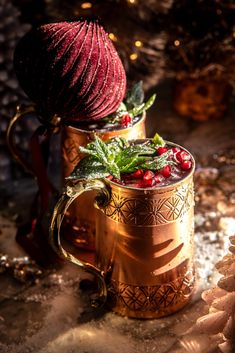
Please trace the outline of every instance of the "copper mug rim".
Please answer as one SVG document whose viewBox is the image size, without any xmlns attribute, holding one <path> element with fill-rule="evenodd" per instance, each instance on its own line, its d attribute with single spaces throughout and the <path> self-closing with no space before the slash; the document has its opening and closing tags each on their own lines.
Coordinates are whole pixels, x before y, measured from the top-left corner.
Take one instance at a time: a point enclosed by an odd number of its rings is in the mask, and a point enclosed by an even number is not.
<svg viewBox="0 0 235 353">
<path fill-rule="evenodd" d="M 127 132 L 127 133 L 132 130 L 135 125 L 135 127 L 144 122 L 146 118 L 146 112 L 144 112 L 139 120 L 133 125 L 129 127 L 121 128 L 117 130 L 112 130 L 106 131 L 108 130 L 100 128 L 102 129 L 97 128 L 93 129 L 87 129 L 79 127 L 79 123 L 77 127 L 71 124 L 67 125 L 66 124 L 66 128 L 73 130 L 74 133 L 77 134 L 81 133 L 90 134 L 97 132 L 98 133 L 104 133 L 111 132 L 109 133 L 120 131 L 126 130 L 124 131 Z M 95 119 L 93 122 L 94 123 L 96 123 Z M 92 124 L 92 120 L 91 123 Z"/>
<path fill-rule="evenodd" d="M 118 184 L 106 178 L 102 178 L 105 182 L 115 188 L 121 188 L 129 190 L 134 190 L 141 193 L 146 192 L 153 191 L 151 192 L 165 190 L 174 188 L 182 184 L 182 182 L 187 181 L 185 180 L 190 179 L 195 170 L 195 160 L 193 156 L 187 149 L 180 145 L 169 141 L 165 140 L 166 144 L 174 147 L 178 147 L 182 149 L 187 152 L 190 156 L 192 161 L 192 166 L 190 171 L 178 180 L 170 183 L 169 184 L 160 186 L 158 185 L 152 187 L 140 188 Z M 141 139 L 131 140 L 128 142 L 139 142 L 149 140 L 151 140 L 151 138 L 144 138 L 146 139 Z M 65 180 L 71 180 L 68 176 Z"/>
</svg>

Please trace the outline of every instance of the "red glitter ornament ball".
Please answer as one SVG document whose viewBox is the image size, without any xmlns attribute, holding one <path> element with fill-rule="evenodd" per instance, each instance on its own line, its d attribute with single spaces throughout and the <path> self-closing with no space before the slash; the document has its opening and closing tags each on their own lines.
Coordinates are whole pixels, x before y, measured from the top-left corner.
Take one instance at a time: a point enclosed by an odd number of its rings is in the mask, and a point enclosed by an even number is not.
<svg viewBox="0 0 235 353">
<path fill-rule="evenodd" d="M 15 72 L 22 88 L 34 103 L 36 103 L 43 117 L 50 120 L 55 114 L 67 121 L 97 120 L 115 111 L 125 96 L 126 86 L 126 75 L 121 61 L 113 45 L 103 27 L 96 21 L 81 20 L 77 22 L 65 22 L 46 24 L 32 30 L 21 39 L 15 50 L 14 60 Z"/>
</svg>

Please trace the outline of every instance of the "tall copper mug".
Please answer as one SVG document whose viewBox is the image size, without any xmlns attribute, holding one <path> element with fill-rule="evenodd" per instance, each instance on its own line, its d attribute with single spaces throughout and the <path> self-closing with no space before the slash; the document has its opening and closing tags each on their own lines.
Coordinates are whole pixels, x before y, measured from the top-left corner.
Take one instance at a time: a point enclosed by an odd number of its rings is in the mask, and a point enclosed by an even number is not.
<svg viewBox="0 0 235 353">
<path fill-rule="evenodd" d="M 193 253 L 194 241 L 194 199 L 193 182 L 194 162 L 193 158 L 193 167 L 189 174 L 182 179 L 170 185 L 148 189 L 137 189 L 116 184 L 108 180 L 79 181 L 75 183 L 69 182 L 55 207 L 50 227 L 50 239 L 54 249 L 59 255 L 98 277 L 100 285 L 99 300 L 105 302 L 108 297 L 107 305 L 115 312 L 121 315 L 136 318 L 157 318 L 174 313 L 186 305 L 192 296 L 195 281 Z M 85 263 L 69 253 L 61 244 L 60 229 L 66 211 L 73 202 L 79 202 L 78 196 L 89 190 L 96 191 L 96 261 L 96 265 Z"/>
<path fill-rule="evenodd" d="M 105 141 L 113 137 L 120 136 L 129 140 L 146 138 L 145 122 L 146 114 L 144 113 L 142 118 L 135 124 L 131 127 L 123 128 L 122 129 L 109 131 L 105 130 L 98 130 L 92 131 L 74 127 L 73 126 L 63 127 L 61 141 L 61 146 L 62 150 L 61 154 L 62 162 L 62 175 L 63 179 L 70 175 L 76 165 L 83 156 L 83 155 L 79 150 L 79 146 L 85 146 L 94 139 L 95 134 Z M 77 246 L 89 250 L 95 250 L 95 211 L 93 203 L 95 193 L 91 193 L 82 195 L 79 201 L 75 201 L 68 210 L 66 216 L 66 225 L 64 228 L 64 232 L 67 239 Z"/>
</svg>

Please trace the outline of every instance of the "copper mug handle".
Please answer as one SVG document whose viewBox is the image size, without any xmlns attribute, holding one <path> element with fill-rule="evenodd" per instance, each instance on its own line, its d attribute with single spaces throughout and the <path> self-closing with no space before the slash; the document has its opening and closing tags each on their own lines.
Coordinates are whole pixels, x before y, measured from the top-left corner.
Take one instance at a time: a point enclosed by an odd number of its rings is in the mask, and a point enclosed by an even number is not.
<svg viewBox="0 0 235 353">
<path fill-rule="evenodd" d="M 33 175 L 34 175 L 33 167 L 31 165 L 21 154 L 15 143 L 15 130 L 17 123 L 21 120 L 27 115 L 32 113 L 36 113 L 35 107 L 32 105 L 26 107 L 18 105 L 16 109 L 16 112 L 12 119 L 11 119 L 6 132 L 6 139 L 8 147 L 16 161 L 20 164 L 22 165 L 25 170 Z"/>
<path fill-rule="evenodd" d="M 31 137 L 30 141 L 30 145 L 32 157 L 31 163 L 26 160 L 22 155 L 20 151 L 17 147 L 15 143 L 15 129 L 18 122 L 23 119 L 26 115 L 34 113 L 38 118 L 38 114 L 34 105 L 28 106 L 17 106 L 16 113 L 10 121 L 7 130 L 6 137 L 8 146 L 15 160 L 21 164 L 25 170 L 32 174 L 37 180 L 38 185 L 39 189 L 39 194 L 41 198 L 41 202 L 40 206 L 39 215 L 43 214 L 47 208 L 49 203 L 50 195 L 57 191 L 50 181 L 48 176 L 47 169 L 47 162 L 45 159 L 45 149 L 49 150 L 49 146 L 50 138 L 52 134 L 58 132 L 60 120 L 56 115 L 51 121 L 51 125 L 47 125 L 43 124 L 38 127 Z M 42 143 L 41 143 L 39 138 L 43 135 L 44 139 Z M 44 155 L 43 151 L 42 144 L 44 144 Z"/>
<path fill-rule="evenodd" d="M 105 280 L 105 273 L 95 266 L 89 263 L 84 262 L 80 260 L 65 249 L 61 243 L 61 236 L 60 231 L 64 216 L 67 210 L 72 203 L 78 196 L 85 192 L 93 190 L 97 190 L 98 192 L 97 203 L 99 207 L 105 206 L 109 201 L 111 196 L 110 191 L 105 181 L 98 179 L 92 180 L 86 180 L 80 181 L 75 184 L 70 182 L 67 183 L 64 191 L 60 197 L 55 207 L 51 220 L 49 231 L 49 240 L 54 250 L 61 258 L 65 259 L 74 264 L 85 271 L 90 273 L 94 275 L 98 278 L 99 284 L 99 298 L 91 303 L 93 307 L 101 306 L 106 302 L 107 296 L 107 288 Z"/>
<path fill-rule="evenodd" d="M 35 114 L 42 123 L 39 117 L 38 113 L 34 105 L 24 106 L 18 105 L 16 108 L 16 113 L 12 118 L 7 128 L 6 135 L 6 139 L 8 147 L 16 161 L 20 163 L 26 171 L 30 173 L 35 176 L 35 171 L 33 165 L 28 162 L 21 154 L 15 143 L 15 130 L 17 123 L 29 114 Z M 61 125 L 61 119 L 55 114 L 52 119 L 47 122 L 47 124 L 43 123 L 35 132 L 39 136 L 47 136 L 49 139 L 51 135 L 59 132 Z"/>
</svg>

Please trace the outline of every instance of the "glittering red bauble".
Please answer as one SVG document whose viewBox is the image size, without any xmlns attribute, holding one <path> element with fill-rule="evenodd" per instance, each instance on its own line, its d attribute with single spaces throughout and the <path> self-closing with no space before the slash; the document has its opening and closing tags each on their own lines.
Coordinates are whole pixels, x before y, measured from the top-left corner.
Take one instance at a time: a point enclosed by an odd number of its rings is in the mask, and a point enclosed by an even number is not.
<svg viewBox="0 0 235 353">
<path fill-rule="evenodd" d="M 15 71 L 21 86 L 32 101 L 36 103 L 43 117 L 49 119 L 56 114 L 66 121 L 97 120 L 115 111 L 124 98 L 126 87 L 126 75 L 121 61 L 112 43 L 103 28 L 95 21 L 82 20 L 77 22 L 66 22 L 46 24 L 32 30 L 21 39 L 15 50 L 14 61 Z"/>
</svg>

